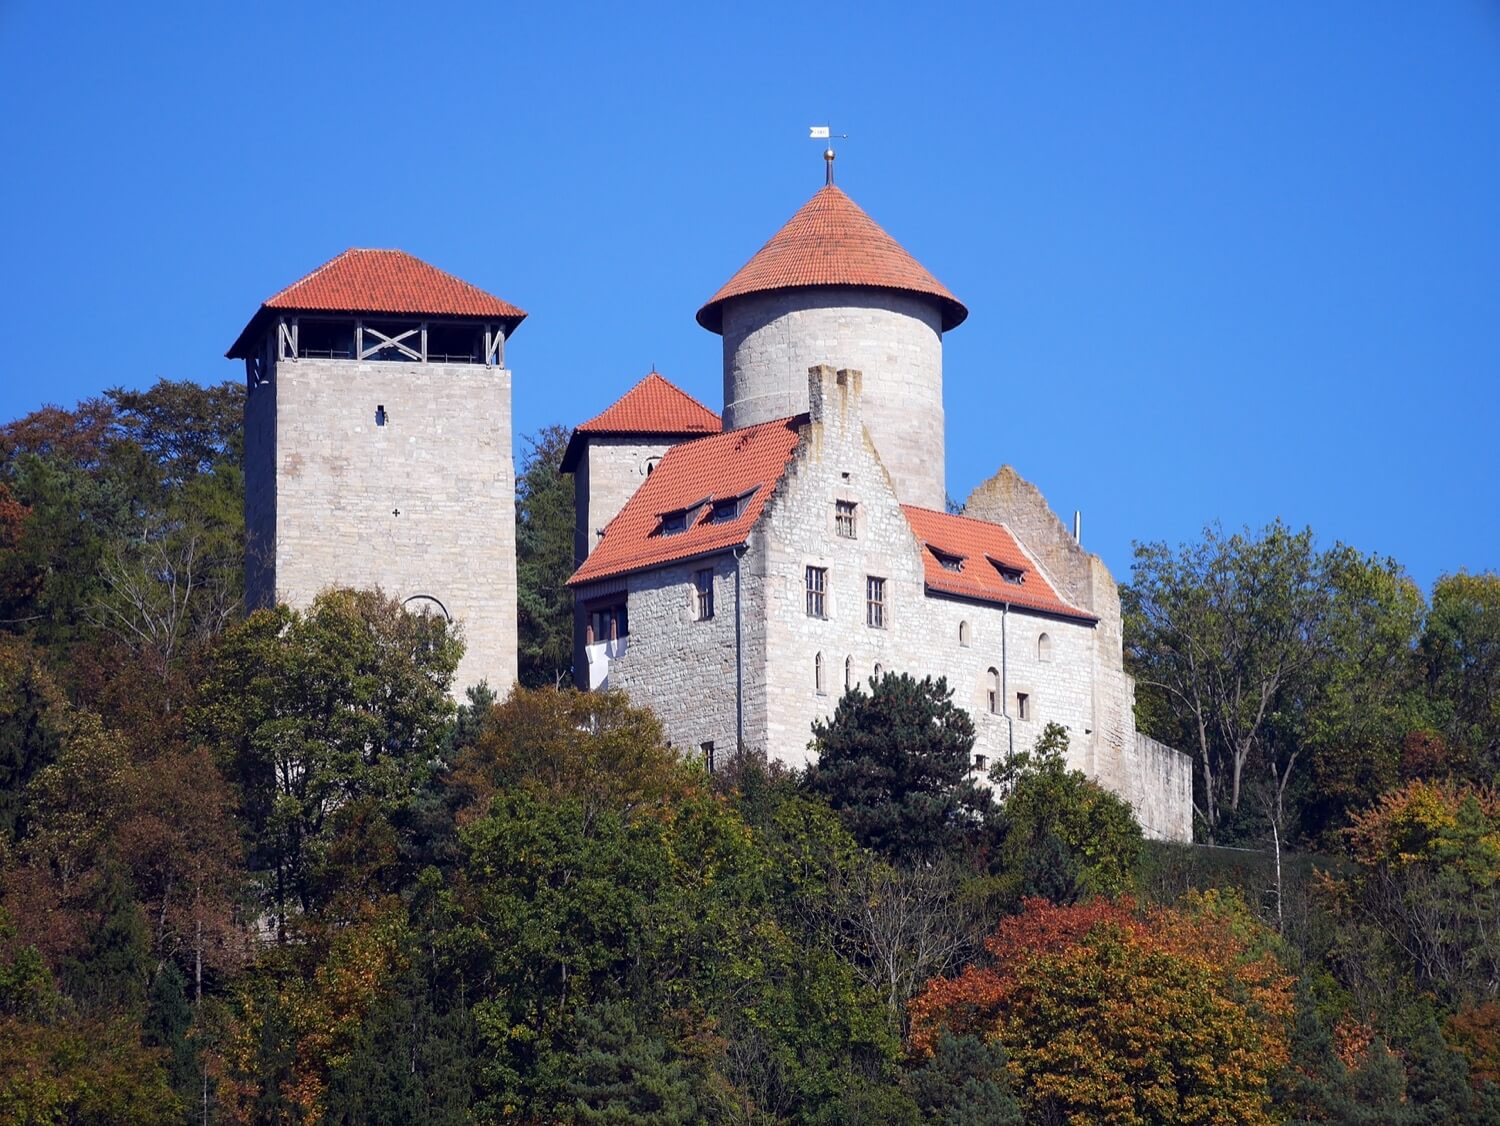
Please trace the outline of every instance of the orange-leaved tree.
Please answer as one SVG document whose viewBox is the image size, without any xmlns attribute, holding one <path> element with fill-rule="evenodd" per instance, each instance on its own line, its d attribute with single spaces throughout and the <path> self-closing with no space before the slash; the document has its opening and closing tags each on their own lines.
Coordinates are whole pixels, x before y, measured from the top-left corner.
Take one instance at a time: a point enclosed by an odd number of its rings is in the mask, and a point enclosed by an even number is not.
<svg viewBox="0 0 1500 1126">
<path fill-rule="evenodd" d="M 1270 1081 L 1287 1064 L 1292 985 L 1277 959 L 1270 934 L 1237 901 L 1209 893 L 1189 896 L 1180 906 L 1139 912 L 1128 898 L 1064 906 L 1028 899 L 1021 914 L 1003 921 L 986 942 L 988 958 L 952 979 L 936 978 L 912 1003 L 912 1046 L 918 1054 L 930 1054 L 944 1031 L 1001 1042 L 1007 1054 L 1011 1081 L 1025 1104 L 1028 1121 L 1084 1121 L 1122 1126 L 1270 1121 Z"/>
</svg>

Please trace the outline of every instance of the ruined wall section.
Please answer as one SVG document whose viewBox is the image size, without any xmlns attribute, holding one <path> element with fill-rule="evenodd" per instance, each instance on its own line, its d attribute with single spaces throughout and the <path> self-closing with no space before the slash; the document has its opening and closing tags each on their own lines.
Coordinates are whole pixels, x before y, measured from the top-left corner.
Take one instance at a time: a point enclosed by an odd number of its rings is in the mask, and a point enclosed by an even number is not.
<svg viewBox="0 0 1500 1126">
<path fill-rule="evenodd" d="M 517 680 L 517 642 L 514 481 L 510 371 L 484 365 L 303 359 L 279 362 L 274 373 L 275 587 L 279 600 L 305 607 L 319 592 L 333 586 L 379 588 L 418 609 L 442 607 L 462 628 L 466 650 L 453 684 L 457 693 L 483 679 L 503 697 Z"/>
</svg>

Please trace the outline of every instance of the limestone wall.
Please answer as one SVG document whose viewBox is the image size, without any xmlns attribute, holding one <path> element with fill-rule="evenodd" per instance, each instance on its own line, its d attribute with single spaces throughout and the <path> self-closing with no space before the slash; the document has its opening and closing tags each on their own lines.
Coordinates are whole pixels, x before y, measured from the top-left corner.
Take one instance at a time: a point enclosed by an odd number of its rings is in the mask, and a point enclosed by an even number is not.
<svg viewBox="0 0 1500 1126">
<path fill-rule="evenodd" d="M 276 365 L 274 400 L 257 388 L 247 408 L 247 439 L 260 448 L 264 404 L 274 411 L 274 588 L 279 599 L 302 607 L 329 586 L 378 587 L 419 607 L 440 604 L 462 628 L 467 648 L 455 680 L 456 692 L 484 679 L 503 697 L 517 678 L 517 646 L 514 490 L 509 371 L 483 365 L 300 359 Z M 267 507 L 262 462 L 247 461 L 247 492 L 263 512 Z M 375 424 L 379 406 L 386 408 L 386 424 Z"/>
<path fill-rule="evenodd" d="M 886 671 L 946 677 L 957 701 L 973 713 L 977 729 L 976 752 L 990 761 L 1014 748 L 1029 748 L 1047 722 L 1060 722 L 1070 730 L 1070 757 L 1082 768 L 1091 761 L 1093 628 L 1086 624 L 975 602 L 926 595 L 921 551 L 861 422 L 869 393 L 852 382 L 841 388 L 829 371 L 823 394 L 812 397 L 813 417 L 788 474 L 764 516 L 753 562 L 765 570 L 769 666 L 767 677 L 768 716 L 749 736 L 773 757 L 799 766 L 805 763 L 812 719 L 830 717 L 844 688 L 846 661 L 853 680 L 865 684 L 878 664 Z M 806 614 L 805 567 L 826 567 L 828 588 L 825 620 Z M 879 630 L 866 624 L 865 580 L 870 575 L 886 578 L 887 625 Z M 856 539 L 835 535 L 834 512 L 838 499 L 856 502 Z M 987 701 L 990 668 L 1002 674 L 1003 714 L 990 714 Z M 1029 695 L 1030 719 L 1022 722 L 1015 714 L 1016 693 Z M 824 693 L 816 691 L 817 655 L 824 659 Z M 1042 632 L 1050 637 L 1049 659 L 1043 660 L 1037 647 Z M 960 645 L 959 623 L 969 624 L 970 645 Z"/>
<path fill-rule="evenodd" d="M 1193 761 L 1191 757 L 1138 732 L 1135 738 L 1133 764 L 1136 782 L 1135 812 L 1148 838 L 1184 842 L 1192 841 L 1192 777 Z"/>
<path fill-rule="evenodd" d="M 610 660 L 608 687 L 625 690 L 637 704 L 648 706 L 662 721 L 671 744 L 693 752 L 712 741 L 719 762 L 725 762 L 736 746 L 735 560 L 731 553 L 722 554 L 630 576 L 626 580 L 630 629 L 623 655 Z M 741 663 L 747 713 L 764 714 L 764 605 L 760 580 L 748 570 L 741 575 Z M 705 621 L 697 621 L 693 578 L 700 569 L 714 570 L 714 617 Z M 576 590 L 579 605 L 585 604 L 602 586 Z"/>
<path fill-rule="evenodd" d="M 838 286 L 750 295 L 727 302 L 723 308 L 724 424 L 726 430 L 806 412 L 808 367 L 836 359 L 840 365 L 865 372 L 865 423 L 903 502 L 941 509 L 945 500 L 941 317 L 936 301 L 892 292 Z"/>
</svg>

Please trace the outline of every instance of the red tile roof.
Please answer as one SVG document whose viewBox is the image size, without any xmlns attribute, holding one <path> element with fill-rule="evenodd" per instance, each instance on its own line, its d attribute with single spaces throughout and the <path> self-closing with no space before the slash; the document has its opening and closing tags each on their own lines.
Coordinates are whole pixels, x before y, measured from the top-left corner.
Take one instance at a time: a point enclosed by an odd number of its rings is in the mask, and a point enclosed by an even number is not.
<svg viewBox="0 0 1500 1126">
<path fill-rule="evenodd" d="M 231 357 L 242 356 L 258 342 L 261 326 L 271 310 L 490 318 L 506 322 L 511 330 L 527 315 L 523 310 L 401 250 L 351 248 L 266 300 L 227 354 Z"/>
<path fill-rule="evenodd" d="M 587 435 L 645 435 L 687 437 L 718 433 L 723 429 L 720 417 L 653 370 L 606 410 L 575 428 L 561 463 L 562 472 L 571 472 L 582 453 Z"/>
<path fill-rule="evenodd" d="M 859 286 L 898 290 L 935 297 L 941 307 L 944 332 L 960 324 L 969 315 L 966 307 L 840 189 L 829 184 L 817 192 L 770 241 L 765 244 L 697 313 L 697 322 L 711 331 L 722 332 L 722 304 L 732 298 L 766 291 L 813 286 Z"/>
<path fill-rule="evenodd" d="M 928 590 L 993 603 L 1002 603 L 1094 623 L 1099 619 L 1066 603 L 1029 559 L 1006 526 L 903 504 L 903 510 L 917 538 L 923 542 L 925 580 Z M 962 562 L 958 571 L 946 569 L 934 550 Z M 1022 575 L 1021 584 L 1006 581 L 996 563 Z"/>
<path fill-rule="evenodd" d="M 764 423 L 686 442 L 669 449 L 657 467 L 609 525 L 591 555 L 567 582 L 572 587 L 742 545 L 777 485 L 799 441 L 799 428 L 806 416 Z M 711 522 L 712 505 L 704 504 L 687 530 L 665 536 L 661 531 L 662 517 L 708 499 L 724 500 L 733 497 L 745 497 L 735 518 L 718 523 Z"/>
</svg>

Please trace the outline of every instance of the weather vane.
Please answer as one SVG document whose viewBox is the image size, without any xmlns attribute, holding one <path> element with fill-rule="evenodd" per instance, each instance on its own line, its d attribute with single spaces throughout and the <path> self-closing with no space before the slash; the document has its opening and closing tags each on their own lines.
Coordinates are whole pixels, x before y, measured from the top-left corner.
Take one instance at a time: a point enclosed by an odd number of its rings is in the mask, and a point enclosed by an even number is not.
<svg viewBox="0 0 1500 1126">
<path fill-rule="evenodd" d="M 835 138 L 842 139 L 847 139 L 849 134 L 833 134 L 828 125 L 810 126 L 810 139 L 820 139 L 830 141 Z M 826 176 L 825 185 L 832 185 L 834 181 L 834 167 L 835 153 L 830 142 L 824 153 L 824 157 L 826 164 Z"/>
</svg>

